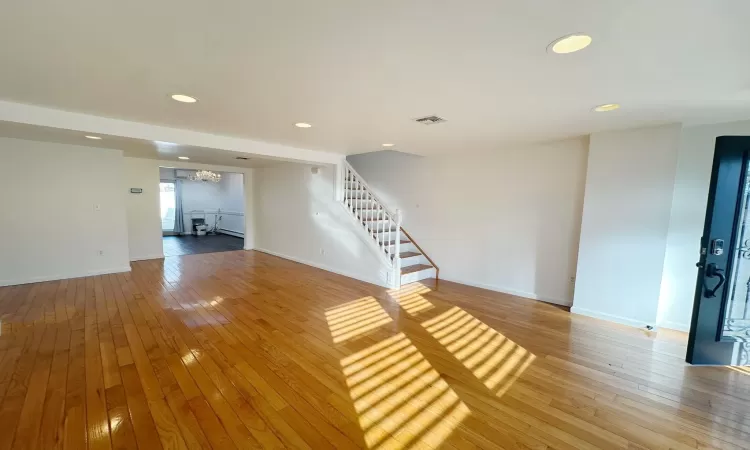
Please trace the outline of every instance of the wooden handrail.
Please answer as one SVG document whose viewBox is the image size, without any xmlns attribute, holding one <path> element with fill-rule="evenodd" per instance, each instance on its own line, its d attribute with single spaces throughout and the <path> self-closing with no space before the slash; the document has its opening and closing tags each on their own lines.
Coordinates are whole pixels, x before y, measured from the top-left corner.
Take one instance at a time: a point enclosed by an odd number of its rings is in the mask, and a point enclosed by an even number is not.
<svg viewBox="0 0 750 450">
<path fill-rule="evenodd" d="M 420 253 L 426 257 L 426 258 L 436 270 L 436 279 L 439 279 L 439 268 L 434 262 L 423 250 L 410 235 L 403 227 L 400 227 L 401 232 L 403 232 L 412 244 L 414 244 L 416 248 L 420 251 Z"/>
</svg>

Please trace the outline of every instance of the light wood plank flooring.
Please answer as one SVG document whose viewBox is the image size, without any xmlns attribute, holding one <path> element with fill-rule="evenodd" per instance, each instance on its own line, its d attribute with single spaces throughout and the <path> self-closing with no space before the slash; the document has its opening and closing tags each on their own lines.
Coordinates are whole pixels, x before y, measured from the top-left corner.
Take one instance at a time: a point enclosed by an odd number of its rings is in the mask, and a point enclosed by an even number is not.
<svg viewBox="0 0 750 450">
<path fill-rule="evenodd" d="M 131 273 L 0 288 L 0 449 L 304 448 L 370 448 L 643 449 L 750 448 L 750 370 L 690 366 L 683 363 L 686 335 L 677 332 L 653 334 L 575 315 L 551 305 L 446 282 L 414 284 L 395 292 L 257 252 L 236 251 L 135 262 Z"/>
</svg>

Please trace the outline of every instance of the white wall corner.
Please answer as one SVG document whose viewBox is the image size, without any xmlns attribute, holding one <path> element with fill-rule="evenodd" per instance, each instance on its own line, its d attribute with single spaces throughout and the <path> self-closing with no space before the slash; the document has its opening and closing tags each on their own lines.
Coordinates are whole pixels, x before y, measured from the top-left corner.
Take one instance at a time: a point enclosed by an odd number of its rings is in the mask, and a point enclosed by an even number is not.
<svg viewBox="0 0 750 450">
<path fill-rule="evenodd" d="M 586 181 L 573 312 L 632 326 L 657 326 L 661 299 L 665 298 L 664 274 L 679 148 L 681 124 L 669 125 L 598 133 L 591 135 Z"/>
<path fill-rule="evenodd" d="M 334 200 L 338 202 L 343 202 L 345 197 L 345 183 L 344 179 L 345 171 L 345 161 L 342 161 L 336 165 L 334 169 L 335 173 L 334 192 Z"/>
</svg>

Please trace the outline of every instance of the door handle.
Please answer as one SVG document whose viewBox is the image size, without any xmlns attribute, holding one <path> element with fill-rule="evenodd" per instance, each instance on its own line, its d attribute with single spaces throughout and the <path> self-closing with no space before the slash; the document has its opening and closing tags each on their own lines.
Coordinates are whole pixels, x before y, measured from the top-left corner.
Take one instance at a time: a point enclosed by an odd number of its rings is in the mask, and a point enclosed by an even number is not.
<svg viewBox="0 0 750 450">
<path fill-rule="evenodd" d="M 726 280 L 723 270 L 718 268 L 715 263 L 711 263 L 706 266 L 704 274 L 704 296 L 707 298 L 713 298 L 716 296 L 716 292 L 723 286 Z M 705 278 L 717 278 L 718 276 L 719 280 L 718 283 L 712 288 L 708 288 L 705 282 Z"/>
</svg>

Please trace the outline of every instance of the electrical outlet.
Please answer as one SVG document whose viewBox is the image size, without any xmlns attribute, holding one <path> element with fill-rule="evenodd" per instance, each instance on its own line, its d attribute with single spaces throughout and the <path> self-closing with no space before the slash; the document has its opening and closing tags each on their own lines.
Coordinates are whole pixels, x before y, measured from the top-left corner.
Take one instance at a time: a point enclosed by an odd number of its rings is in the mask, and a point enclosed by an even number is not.
<svg viewBox="0 0 750 450">
<path fill-rule="evenodd" d="M 325 249 L 321 248 L 320 250 L 320 254 L 323 255 L 325 255 Z"/>
<path fill-rule="evenodd" d="M 576 277 L 575 276 L 571 276 L 570 278 L 570 282 L 573 283 L 575 283 L 576 279 Z"/>
<path fill-rule="evenodd" d="M 101 211 L 101 204 L 94 204 L 94 211 Z"/>
<path fill-rule="evenodd" d="M 99 256 L 103 256 L 104 255 L 104 251 L 103 250 L 99 250 L 98 253 Z"/>
</svg>

